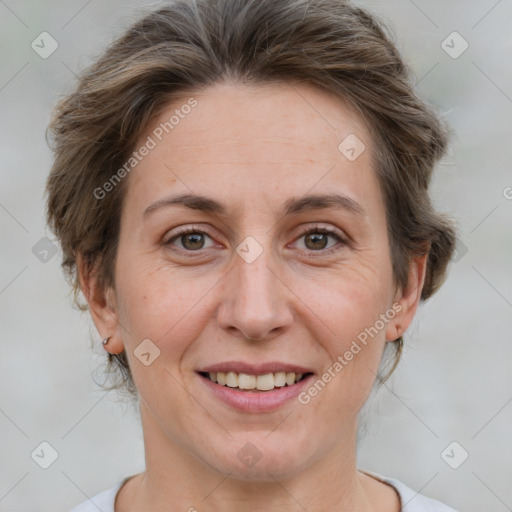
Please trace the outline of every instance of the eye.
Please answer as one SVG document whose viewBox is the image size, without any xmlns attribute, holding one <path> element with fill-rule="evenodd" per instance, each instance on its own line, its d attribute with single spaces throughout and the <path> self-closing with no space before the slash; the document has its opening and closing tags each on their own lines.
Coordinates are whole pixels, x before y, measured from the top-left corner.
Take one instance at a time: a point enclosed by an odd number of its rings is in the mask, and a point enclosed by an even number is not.
<svg viewBox="0 0 512 512">
<path fill-rule="evenodd" d="M 170 245 L 174 245 L 174 241 L 178 241 L 182 246 L 177 248 L 184 251 L 192 252 L 195 251 L 199 251 L 208 247 L 204 247 L 204 236 L 210 238 L 208 234 L 198 229 L 193 227 L 188 228 L 184 229 L 167 240 L 163 242 L 165 246 Z"/>
<path fill-rule="evenodd" d="M 304 238 L 305 249 L 301 249 L 307 251 L 326 253 L 330 253 L 340 249 L 335 245 L 347 245 L 347 243 L 334 229 L 320 226 L 307 227 L 300 235 L 299 239 Z M 175 243 L 179 243 L 177 250 L 188 252 L 197 252 L 215 245 L 205 246 L 205 237 L 212 239 L 207 233 L 193 226 L 191 226 L 180 231 L 163 242 L 165 246 L 176 246 Z M 331 247 L 327 249 L 329 238 L 336 240 L 338 244 L 331 245 Z"/>
<path fill-rule="evenodd" d="M 342 245 L 347 245 L 346 241 L 333 229 L 324 227 L 314 226 L 305 229 L 298 238 L 304 238 L 304 244 L 307 248 L 304 250 L 309 250 L 315 252 L 332 253 L 340 248 L 336 248 L 336 244 L 326 249 L 329 238 L 337 240 Z"/>
</svg>

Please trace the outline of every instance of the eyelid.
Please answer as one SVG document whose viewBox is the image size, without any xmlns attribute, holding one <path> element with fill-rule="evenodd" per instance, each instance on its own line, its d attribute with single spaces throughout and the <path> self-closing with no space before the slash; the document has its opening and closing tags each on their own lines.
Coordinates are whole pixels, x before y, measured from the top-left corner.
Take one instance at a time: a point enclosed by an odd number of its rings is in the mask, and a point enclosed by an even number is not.
<svg viewBox="0 0 512 512">
<path fill-rule="evenodd" d="M 323 226 L 317 224 L 303 228 L 297 237 L 296 241 L 300 239 L 304 236 L 311 233 L 322 233 L 334 237 L 338 239 L 338 243 L 331 247 L 332 248 L 317 251 L 304 249 L 301 251 L 306 252 L 314 257 L 320 257 L 324 256 L 329 255 L 340 250 L 341 249 L 340 245 L 343 246 L 349 246 L 350 244 L 348 237 L 339 233 L 337 229 L 330 226 Z"/>
<path fill-rule="evenodd" d="M 346 241 L 346 238 L 335 228 L 331 226 L 324 226 L 317 224 L 313 224 L 315 225 L 305 227 L 300 231 L 299 236 L 303 236 L 306 234 L 313 232 L 322 232 L 327 234 L 331 234 L 337 236 L 341 240 Z"/>
<path fill-rule="evenodd" d="M 178 231 L 170 235 L 168 233 L 163 237 L 162 242 L 163 245 L 170 245 L 171 241 L 178 239 L 181 236 L 191 233 L 196 233 L 205 234 L 213 240 L 213 236 L 204 227 L 193 225 L 188 225 L 182 228 L 178 228 L 177 227 Z M 195 251 L 185 251 L 188 252 L 196 252 L 198 253 L 204 249 L 202 249 Z"/>
</svg>

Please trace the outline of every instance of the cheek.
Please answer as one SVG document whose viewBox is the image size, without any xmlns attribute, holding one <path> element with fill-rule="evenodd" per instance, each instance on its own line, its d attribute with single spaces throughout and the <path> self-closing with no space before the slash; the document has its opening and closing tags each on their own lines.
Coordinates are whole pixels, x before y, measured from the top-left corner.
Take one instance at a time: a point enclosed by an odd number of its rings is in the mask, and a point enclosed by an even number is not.
<svg viewBox="0 0 512 512">
<path fill-rule="evenodd" d="M 317 340 L 331 339 L 330 347 L 342 349 L 347 341 L 356 337 L 358 333 L 374 324 L 379 317 L 389 306 L 389 298 L 391 294 L 389 269 L 375 259 L 370 262 L 362 258 L 357 261 L 346 261 L 331 271 L 313 276 L 302 276 L 298 279 L 294 278 L 297 287 L 293 286 L 298 296 L 307 297 L 304 301 L 314 314 L 321 320 L 320 324 L 326 332 Z"/>
<path fill-rule="evenodd" d="M 123 340 L 132 353 L 143 339 L 149 339 L 156 345 L 168 363 L 179 360 L 188 348 L 192 340 L 199 338 L 208 317 L 207 305 L 208 293 L 219 279 L 213 272 L 201 275 L 188 269 L 174 270 L 164 263 L 150 267 L 141 265 L 142 271 L 134 266 L 129 269 L 120 265 L 119 269 L 123 268 L 125 278 L 118 287 L 118 293 L 120 297 L 119 320 L 124 331 Z"/>
<path fill-rule="evenodd" d="M 369 395 L 377 374 L 385 342 L 385 325 L 379 319 L 386 309 L 373 286 L 366 286 L 361 282 L 350 283 L 345 281 L 344 286 L 331 289 L 324 297 L 317 296 L 315 300 L 323 300 L 324 308 L 311 309 L 322 318 L 322 322 L 315 322 L 319 329 L 312 334 L 324 351 L 322 373 L 316 377 L 309 388 L 305 390 L 302 403 L 308 402 L 307 407 L 312 407 L 315 412 L 312 416 L 321 417 L 332 427 L 325 432 L 338 432 L 337 427 L 341 418 L 354 419 Z"/>
<path fill-rule="evenodd" d="M 384 265 L 380 268 L 376 263 L 356 264 L 346 264 L 335 273 L 331 274 L 324 279 L 302 279 L 300 297 L 307 297 L 304 314 L 308 314 L 311 319 L 310 328 L 315 339 L 327 355 L 323 372 L 320 378 L 326 384 L 325 391 L 321 382 L 317 387 L 327 400 L 318 399 L 317 406 L 331 405 L 333 414 L 350 410 L 357 411 L 368 395 L 378 370 L 385 342 L 386 322 L 381 319 L 389 309 L 389 290 L 390 276 Z M 321 413 L 330 414 L 327 409 Z"/>
</svg>

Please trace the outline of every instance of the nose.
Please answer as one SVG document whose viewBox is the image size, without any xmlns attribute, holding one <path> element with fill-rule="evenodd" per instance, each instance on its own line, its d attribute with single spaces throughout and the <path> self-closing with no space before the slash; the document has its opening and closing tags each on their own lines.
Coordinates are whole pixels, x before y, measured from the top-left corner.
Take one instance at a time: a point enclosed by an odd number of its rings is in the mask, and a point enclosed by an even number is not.
<svg viewBox="0 0 512 512">
<path fill-rule="evenodd" d="M 232 335 L 255 341 L 266 340 L 282 334 L 293 321 L 290 299 L 292 294 L 276 270 L 272 270 L 272 257 L 270 249 L 265 248 L 261 254 L 253 261 L 249 263 L 237 254 L 234 255 L 234 266 L 230 270 L 225 278 L 227 282 L 223 289 L 223 294 L 217 317 L 220 326 Z"/>
</svg>

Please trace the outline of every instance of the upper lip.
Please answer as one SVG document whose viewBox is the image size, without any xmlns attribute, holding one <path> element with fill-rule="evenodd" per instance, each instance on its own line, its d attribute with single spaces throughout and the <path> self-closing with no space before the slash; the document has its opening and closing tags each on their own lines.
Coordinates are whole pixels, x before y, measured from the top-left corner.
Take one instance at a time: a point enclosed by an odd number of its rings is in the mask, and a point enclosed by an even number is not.
<svg viewBox="0 0 512 512">
<path fill-rule="evenodd" d="M 196 371 L 201 372 L 206 372 L 210 373 L 223 372 L 229 372 L 242 373 L 252 375 L 262 375 L 270 373 L 284 372 L 289 373 L 300 373 L 304 374 L 309 373 L 314 373 L 311 369 L 298 365 L 276 361 L 257 364 L 251 364 L 240 361 L 230 361 L 228 362 L 222 362 L 207 366 Z"/>
</svg>

